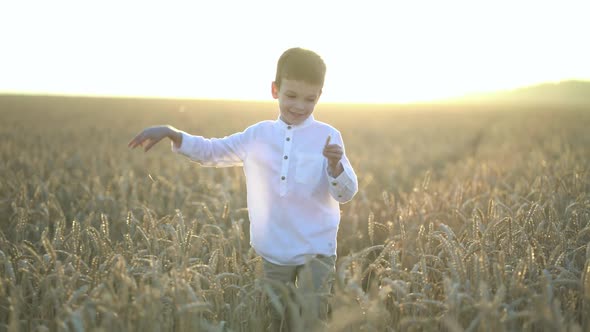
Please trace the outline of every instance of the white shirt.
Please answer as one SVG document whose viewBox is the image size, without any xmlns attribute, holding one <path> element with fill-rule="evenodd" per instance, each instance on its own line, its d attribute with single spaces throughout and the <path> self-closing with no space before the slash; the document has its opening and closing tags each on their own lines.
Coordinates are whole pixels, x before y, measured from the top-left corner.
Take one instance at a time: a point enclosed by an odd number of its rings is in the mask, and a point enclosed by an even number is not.
<svg viewBox="0 0 590 332">
<path fill-rule="evenodd" d="M 289 125 L 279 119 L 272 121 L 263 121 L 249 127 L 244 131 L 220 139 L 214 138 L 208 139 L 182 132 L 182 146 L 177 149 L 173 146 L 173 150 L 204 166 L 224 167 L 231 166 L 243 166 L 246 177 L 248 211 L 250 220 L 250 243 L 257 253 L 270 262 L 281 265 L 299 265 L 304 263 L 309 255 L 336 255 L 336 240 L 340 217 L 339 203 L 350 201 L 358 189 L 357 177 L 345 153 L 341 160 L 344 171 L 335 179 L 327 173 L 327 160 L 322 153 L 327 137 L 331 136 L 331 144 L 337 144 L 344 147 L 340 132 L 328 124 L 317 121 L 311 116 L 299 125 Z"/>
</svg>

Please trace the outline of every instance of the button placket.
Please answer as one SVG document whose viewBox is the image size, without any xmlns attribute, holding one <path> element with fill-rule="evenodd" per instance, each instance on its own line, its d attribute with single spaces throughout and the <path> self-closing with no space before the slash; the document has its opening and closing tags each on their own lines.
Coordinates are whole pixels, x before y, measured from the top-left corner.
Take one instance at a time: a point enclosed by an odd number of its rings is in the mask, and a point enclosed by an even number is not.
<svg viewBox="0 0 590 332">
<path fill-rule="evenodd" d="M 285 195 L 287 191 L 288 177 L 288 172 L 289 168 L 290 158 L 289 159 L 292 144 L 291 143 L 292 138 L 293 134 L 292 127 L 288 126 L 285 132 L 285 137 L 283 143 L 283 159 L 281 167 L 281 171 L 280 192 L 281 196 Z"/>
</svg>

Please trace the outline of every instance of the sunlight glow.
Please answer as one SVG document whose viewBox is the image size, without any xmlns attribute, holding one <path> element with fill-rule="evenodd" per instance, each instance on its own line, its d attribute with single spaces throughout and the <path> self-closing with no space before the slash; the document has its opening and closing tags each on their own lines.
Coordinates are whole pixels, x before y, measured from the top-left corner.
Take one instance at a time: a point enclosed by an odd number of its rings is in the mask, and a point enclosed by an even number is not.
<svg viewBox="0 0 590 332">
<path fill-rule="evenodd" d="M 310 48 L 323 56 L 328 66 L 323 101 L 353 102 L 408 102 L 450 97 L 472 92 L 506 89 L 535 83 L 572 79 L 590 79 L 590 44 L 586 42 L 590 21 L 586 17 L 590 7 L 585 1 L 301 1 L 296 3 L 265 0 L 239 1 L 163 1 L 159 2 L 129 1 L 58 1 L 47 2 L 17 1 L 3 3 L 0 13 L 0 36 L 3 42 L 3 50 L 0 60 L 0 92 L 37 92 L 65 94 L 120 95 L 268 100 L 277 59 L 285 49 L 295 46 Z"/>
</svg>

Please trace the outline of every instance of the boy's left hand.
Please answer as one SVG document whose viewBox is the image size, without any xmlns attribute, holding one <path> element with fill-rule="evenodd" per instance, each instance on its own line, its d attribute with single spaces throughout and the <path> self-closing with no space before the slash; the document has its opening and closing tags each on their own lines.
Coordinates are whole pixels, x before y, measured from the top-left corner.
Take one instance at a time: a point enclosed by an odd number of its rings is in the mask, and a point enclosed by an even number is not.
<svg viewBox="0 0 590 332">
<path fill-rule="evenodd" d="M 340 175 L 344 170 L 342 165 L 340 161 L 343 155 L 343 150 L 341 146 L 337 144 L 329 144 L 332 136 L 328 136 L 323 150 L 323 154 L 328 160 L 328 172 L 332 177 L 336 177 Z"/>
</svg>

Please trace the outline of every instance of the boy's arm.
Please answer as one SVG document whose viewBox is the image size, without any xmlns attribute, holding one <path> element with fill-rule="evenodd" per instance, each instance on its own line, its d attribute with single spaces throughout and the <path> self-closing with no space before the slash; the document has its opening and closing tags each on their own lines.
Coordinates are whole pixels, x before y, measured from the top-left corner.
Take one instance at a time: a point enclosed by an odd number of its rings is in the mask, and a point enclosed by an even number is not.
<svg viewBox="0 0 590 332">
<path fill-rule="evenodd" d="M 247 154 L 246 146 L 252 131 L 250 126 L 246 131 L 233 134 L 223 138 L 205 138 L 201 136 L 191 135 L 183 131 L 179 131 L 174 135 L 175 139 L 172 139 L 172 151 L 179 153 L 198 163 L 203 166 L 225 167 L 232 166 L 241 166 Z"/>
<path fill-rule="evenodd" d="M 344 151 L 344 145 L 340 135 L 338 132 L 334 134 L 334 144 L 330 144 L 331 137 L 328 138 L 325 145 L 324 154 L 328 160 L 326 171 L 328 177 L 329 187 L 329 191 L 332 197 L 340 203 L 344 203 L 350 201 L 358 191 L 358 182 L 357 177 Z"/>
<path fill-rule="evenodd" d="M 170 126 L 156 126 L 146 128 L 132 139 L 128 145 L 131 149 L 139 146 L 143 146 L 146 152 L 164 138 L 169 138 L 172 142 L 172 150 L 188 157 L 204 166 L 215 166 L 220 167 L 241 165 L 246 156 L 246 142 L 252 131 L 250 126 L 244 133 L 237 133 L 230 136 L 219 139 L 215 138 L 209 139 L 199 136 L 194 136 Z"/>
</svg>

